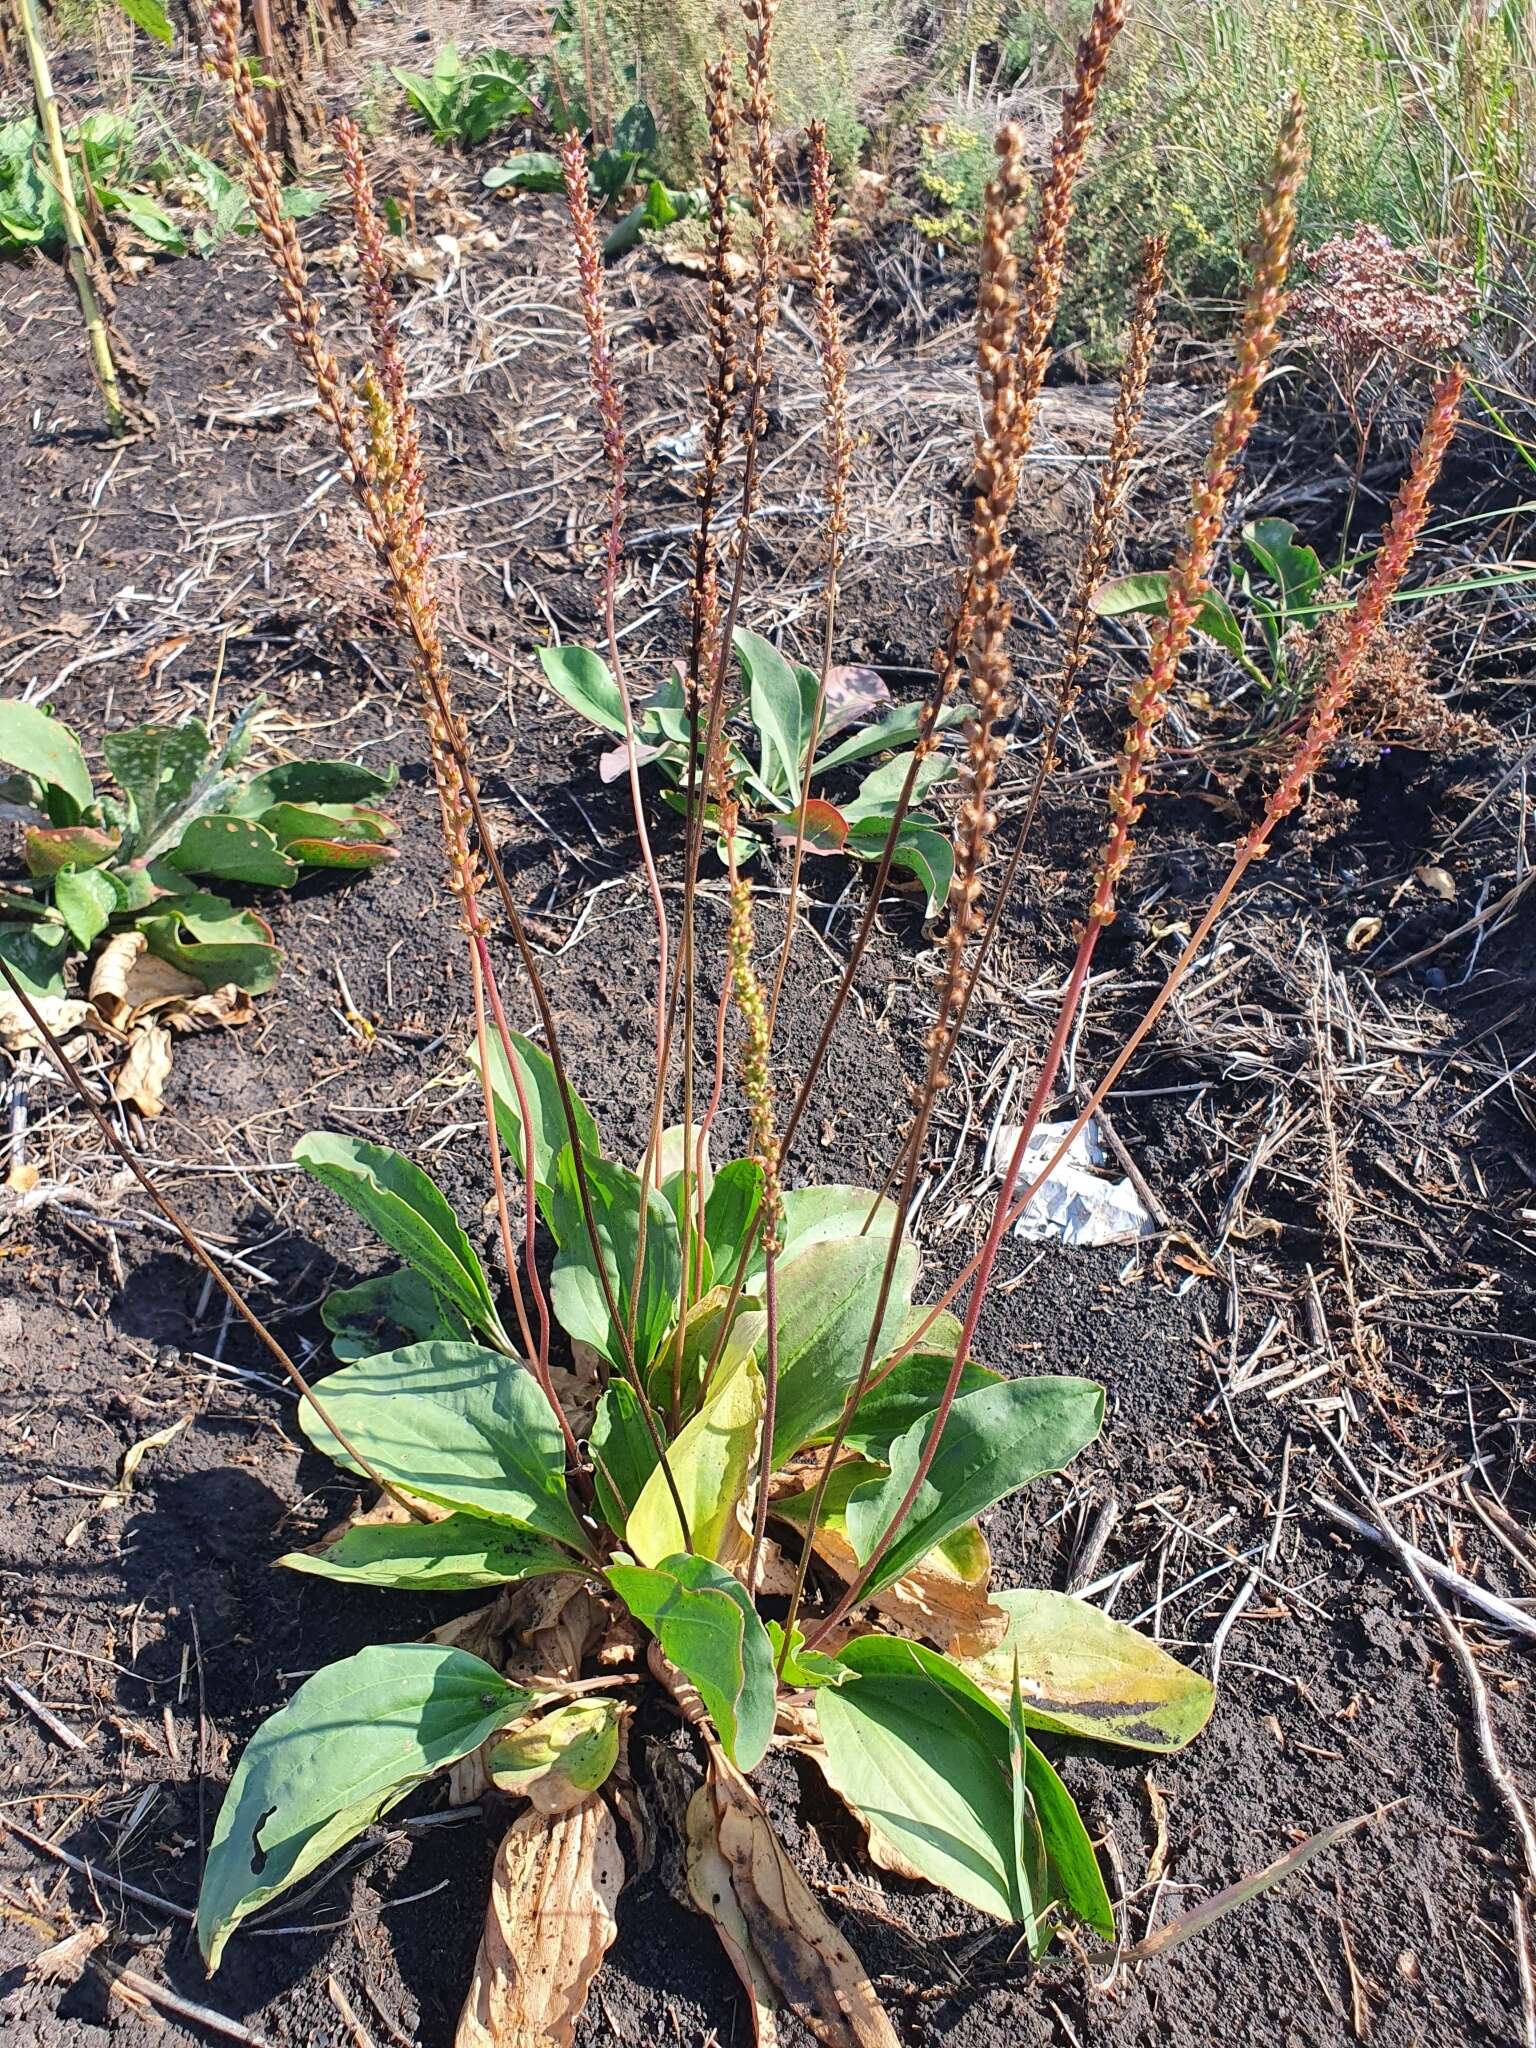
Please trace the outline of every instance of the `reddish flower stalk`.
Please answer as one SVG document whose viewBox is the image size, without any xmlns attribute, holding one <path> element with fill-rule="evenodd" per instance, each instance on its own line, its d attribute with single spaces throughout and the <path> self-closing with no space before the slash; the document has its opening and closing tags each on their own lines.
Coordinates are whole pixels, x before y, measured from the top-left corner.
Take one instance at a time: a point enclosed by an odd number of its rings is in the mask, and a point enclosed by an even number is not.
<svg viewBox="0 0 1536 2048">
<path fill-rule="evenodd" d="M 482 808 L 462 720 L 453 708 L 451 681 L 437 623 L 436 590 L 424 537 L 411 533 L 399 507 L 400 473 L 393 416 L 378 371 L 365 370 L 366 430 L 320 331 L 318 306 L 310 293 L 297 235 L 283 211 L 281 177 L 267 146 L 265 121 L 241 52 L 237 0 L 211 0 L 214 66 L 229 91 L 229 127 L 242 153 L 254 218 L 273 265 L 285 330 L 316 391 L 317 407 L 333 432 L 369 538 L 383 568 L 396 620 L 414 652 L 454 894 L 477 952 L 505 1056 L 515 1074 L 515 1059 L 485 939 L 485 921 L 478 907 L 479 865 L 468 835 L 471 822 L 511 930 L 540 1017 L 576 1158 L 575 1171 L 584 1226 L 607 1309 L 620 1335 L 624 1362 L 689 1548 L 689 1525 L 666 1453 L 602 1255 L 579 1139 L 574 1100 L 561 1056 L 553 1013 Z M 532 1367 L 565 1435 L 578 1483 L 585 1483 L 578 1450 L 549 1378 L 547 1359 L 534 1356 Z M 374 451 L 391 466 L 387 476 L 374 473 Z"/>
<path fill-rule="evenodd" d="M 935 653 L 935 681 L 923 708 L 919 733 L 868 889 L 865 909 L 781 1136 L 786 1155 L 808 1106 L 870 940 L 923 757 L 936 745 L 938 717 L 959 683 L 960 665 L 983 617 L 993 616 L 1013 558 L 1005 537 L 1049 359 L 1049 339 L 1060 303 L 1067 231 L 1095 103 L 1113 44 L 1125 19 L 1125 0 L 1098 0 L 1078 49 L 1073 84 L 1066 95 L 1042 193 L 1033 264 L 1021 314 L 1017 309 L 1012 249 L 1023 220 L 1025 192 L 1010 179 L 995 180 L 989 198 L 990 223 L 984 237 L 984 261 L 996 270 L 978 299 L 978 364 L 985 400 L 994 412 L 995 437 L 984 432 L 979 444 L 972 518 L 972 542 L 945 647 Z M 1000 698 L 1006 676 L 1005 627 L 994 631 L 984 652 L 983 701 Z M 870 1335 L 879 1329 L 894 1275 L 902 1218 L 898 1213 Z M 844 1411 L 849 1416 L 868 1378 L 868 1356 Z M 733 1281 L 733 1300 L 744 1279 L 747 1254 L 745 1247 Z M 929 1114 L 942 1077 L 942 1036 L 939 1075 L 926 1090 Z M 983 823 L 990 815 L 984 791 L 973 823 Z M 1000 152 L 1006 160 L 1011 146 L 1000 136 Z M 990 754 L 990 733 L 980 751 Z"/>
<path fill-rule="evenodd" d="M 827 498 L 826 534 L 828 552 L 821 656 L 817 687 L 801 769 L 801 794 L 797 809 L 783 936 L 769 1007 L 768 1028 L 771 1039 L 790 958 L 796 922 L 814 762 L 824 719 L 835 640 L 839 580 L 848 525 L 847 498 L 854 449 L 847 421 L 847 358 L 835 296 L 833 238 L 835 204 L 824 122 L 812 122 L 808 129 L 812 201 L 810 260 L 812 293 L 822 377 L 823 451 Z"/>
<path fill-rule="evenodd" d="M 1307 779 L 1319 770 L 1336 738 L 1365 654 L 1380 627 L 1422 533 L 1429 502 L 1458 421 L 1464 374 L 1458 365 L 1437 386 L 1409 474 L 1397 496 L 1373 567 L 1352 609 L 1332 665 L 1314 697 L 1312 709 L 1288 765 L 1257 822 L 1239 846 L 1225 878 L 1165 978 L 1164 983 L 1053 1152 L 1024 1191 L 1005 1204 L 1001 1224 L 885 1364 L 889 1371 L 920 1344 L 928 1331 L 968 1284 L 984 1289 L 990 1269 L 988 1248 L 1021 1218 L 1115 1084 L 1168 1005 L 1249 866 L 1266 853 L 1276 826 L 1296 808 Z"/>
<path fill-rule="evenodd" d="M 706 320 L 708 359 L 705 393 L 705 427 L 694 544 L 689 653 L 684 676 L 689 738 L 685 796 L 687 829 L 681 936 L 668 1001 L 666 1036 L 669 1065 L 680 986 L 684 1007 L 682 1069 L 683 1123 L 686 1132 L 694 1125 L 694 1067 L 696 1034 L 695 907 L 707 801 L 722 802 L 726 783 L 722 749 L 725 671 L 720 652 L 720 609 L 714 526 L 720 479 L 734 410 L 736 368 L 731 279 L 731 178 L 734 144 L 731 52 L 723 50 L 707 73 L 709 146 L 706 181 L 711 237 Z M 722 980 L 711 1110 L 701 1122 L 695 1147 L 685 1147 L 680 1213 L 692 1222 L 694 1244 L 703 1247 L 707 1134 L 724 1085 L 724 1019 L 731 994 L 728 975 Z M 674 1343 L 672 1370 L 672 1413 L 674 1428 L 680 1423 L 685 1319 L 680 1319 Z M 703 677 L 712 679 L 707 708 L 703 696 Z"/>
<path fill-rule="evenodd" d="M 729 853 L 730 916 L 728 944 L 729 979 L 742 1026 L 740 1080 L 748 1114 L 752 1156 L 762 1171 L 761 1240 L 765 1257 L 765 1311 L 764 1407 L 752 1537 L 745 1582 L 750 1593 L 755 1591 L 766 1525 L 777 1402 L 778 1370 L 776 1267 L 783 1210 L 779 1173 L 780 1145 L 776 1130 L 769 1007 L 754 962 L 755 938 L 751 884 L 738 871 L 735 856 L 737 810 L 733 799 L 722 812 L 721 834 Z"/>
<path fill-rule="evenodd" d="M 1133 471 L 1137 436 L 1156 337 L 1157 308 L 1163 279 L 1168 237 L 1155 234 L 1144 247 L 1106 458 L 1096 486 L 1088 536 L 1069 608 L 1067 638 L 1052 717 L 1044 735 L 1030 795 L 980 939 L 964 973 L 960 993 L 934 1052 L 936 1071 L 943 1073 L 958 1041 L 1016 879 L 1032 831 L 1045 784 L 1053 771 L 1061 730 L 1074 705 L 1091 648 L 1094 622 L 1094 601 L 1103 584 L 1125 512 Z M 920 1145 L 927 1132 L 913 1119 L 869 1216 L 901 1173 L 916 1133 Z"/>
<path fill-rule="evenodd" d="M 384 227 L 364 153 L 362 137 L 354 122 L 343 114 L 333 121 L 333 133 L 341 154 L 343 174 L 351 203 L 361 289 L 372 338 L 372 361 L 393 421 L 395 458 L 399 474 L 399 512 L 413 546 L 425 554 L 425 498 L 419 417 L 408 395 L 406 370 L 399 338 L 399 321 L 393 286 L 394 270 L 387 253 Z"/>
<path fill-rule="evenodd" d="M 858 1599 L 927 1479 L 952 1408 L 1006 1225 L 1012 1193 L 1066 1048 L 1099 933 L 1113 917 L 1114 887 L 1130 856 L 1130 829 L 1140 815 L 1146 768 L 1183 652 L 1208 583 L 1210 567 L 1243 450 L 1256 420 L 1258 391 L 1278 339 L 1302 165 L 1302 109 L 1293 99 L 1277 140 L 1269 189 L 1260 211 L 1255 271 L 1247 299 L 1236 364 L 1202 479 L 1195 488 L 1188 535 L 1170 573 L 1165 617 L 1150 649 L 1147 674 L 1130 692 L 1130 727 L 1110 800 L 1111 828 L 1088 917 L 1047 1050 L 995 1202 L 993 1221 L 979 1259 L 953 1363 L 909 1489 L 876 1549 L 818 1633 L 818 1640 Z"/>
<path fill-rule="evenodd" d="M 1130 725 L 1109 802 L 1112 822 L 1088 916 L 1099 928 L 1113 921 L 1115 889 L 1133 854 L 1132 829 L 1142 813 L 1148 770 L 1181 657 L 1209 586 L 1210 569 L 1239 464 L 1256 419 L 1259 388 L 1276 346 L 1294 235 L 1296 201 L 1303 169 L 1302 106 L 1293 98 L 1276 146 L 1270 189 L 1259 216 L 1259 252 L 1248 297 L 1236 368 L 1214 436 L 1203 481 L 1196 488 L 1188 536 L 1170 571 L 1164 613 L 1149 652 L 1147 673 L 1129 693 Z"/>
<path fill-rule="evenodd" d="M 654 1181 L 664 1113 L 668 1048 L 669 926 L 649 833 L 640 776 L 639 745 L 632 700 L 617 640 L 616 595 L 625 508 L 626 455 L 622 409 L 607 322 L 600 246 L 582 137 L 574 128 L 561 139 L 560 160 L 576 252 L 581 309 L 587 334 L 591 389 L 600 424 L 609 477 L 609 507 L 601 610 L 609 667 L 619 693 L 627 755 L 631 804 L 657 935 L 655 1018 L 655 1075 L 651 1131 L 642 1168 L 635 1264 L 630 1293 L 629 1336 L 632 1345 L 639 1309 L 648 1220 L 648 1193 Z"/>
<path fill-rule="evenodd" d="M 787 1151 L 808 1105 L 872 933 L 900 830 L 909 810 L 921 758 L 937 744 L 937 718 L 957 686 L 961 662 L 976 632 L 983 567 L 995 566 L 999 588 L 1012 567 L 1012 550 L 995 562 L 976 540 L 976 522 L 986 525 L 1000 508 L 1005 521 L 1011 513 L 1049 359 L 1049 340 L 1060 304 L 1067 234 L 1072 216 L 1076 183 L 1091 130 L 1093 110 L 1115 40 L 1125 22 L 1125 0 L 1097 0 L 1088 28 L 1078 47 L 1073 84 L 1064 97 L 1050 168 L 1042 188 L 1033 260 L 1012 350 L 1018 364 L 1007 373 L 1010 389 L 1007 436 L 995 476 L 979 461 L 973 510 L 973 543 L 961 580 L 948 639 L 935 656 L 935 682 L 924 707 L 922 726 L 869 887 L 865 911 L 805 1073 L 785 1123 L 782 1141 Z M 995 348 L 1004 328 L 993 324 L 993 311 L 978 305 L 978 340 Z M 1021 214 L 1005 233 L 1009 246 L 1021 223 Z"/>
</svg>

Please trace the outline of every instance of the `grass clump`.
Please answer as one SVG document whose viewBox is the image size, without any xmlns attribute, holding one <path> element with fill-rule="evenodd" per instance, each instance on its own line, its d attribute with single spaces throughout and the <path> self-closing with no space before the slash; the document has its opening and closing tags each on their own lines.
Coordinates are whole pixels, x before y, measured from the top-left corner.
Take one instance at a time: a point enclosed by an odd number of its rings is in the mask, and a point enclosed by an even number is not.
<svg viewBox="0 0 1536 2048">
<path fill-rule="evenodd" d="M 1397 245 L 1428 247 L 1446 264 L 1471 269 L 1486 307 L 1514 291 L 1528 298 L 1530 31 L 1522 10 L 1506 4 L 1479 12 L 1428 0 L 1390 9 L 1370 0 L 1166 0 L 1132 18 L 1103 108 L 1101 149 L 1084 184 L 1073 240 L 1064 320 L 1093 356 L 1112 354 L 1135 249 L 1148 232 L 1169 236 L 1169 288 L 1198 326 L 1217 325 L 1242 276 L 1245 238 L 1263 182 L 1277 108 L 1290 90 L 1299 91 L 1311 114 L 1311 161 L 1299 208 L 1300 239 L 1314 246 L 1364 220 L 1379 226 Z M 920 169 L 926 231 L 959 242 L 974 240 L 986 170 L 985 116 L 962 112 L 929 134 Z M 999 21 L 984 71 L 1009 95 L 1057 83 L 1089 11 L 1079 0 L 1022 0 Z"/>
</svg>

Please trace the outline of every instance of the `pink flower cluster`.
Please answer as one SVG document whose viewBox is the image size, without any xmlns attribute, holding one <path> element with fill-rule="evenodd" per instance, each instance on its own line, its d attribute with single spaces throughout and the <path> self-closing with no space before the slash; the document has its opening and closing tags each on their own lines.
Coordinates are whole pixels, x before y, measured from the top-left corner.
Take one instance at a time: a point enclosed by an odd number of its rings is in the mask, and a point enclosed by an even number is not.
<svg viewBox="0 0 1536 2048">
<path fill-rule="evenodd" d="M 1306 336 L 1330 362 L 1341 379 L 1356 386 L 1381 357 L 1428 366 L 1465 339 L 1476 290 L 1466 272 L 1438 269 L 1431 251 L 1416 247 L 1399 249 L 1377 225 L 1360 221 L 1349 232 L 1299 254 L 1313 275 L 1313 283 L 1297 293 L 1294 304 Z M 1424 280 L 1429 269 L 1439 270 L 1432 283 Z"/>
</svg>

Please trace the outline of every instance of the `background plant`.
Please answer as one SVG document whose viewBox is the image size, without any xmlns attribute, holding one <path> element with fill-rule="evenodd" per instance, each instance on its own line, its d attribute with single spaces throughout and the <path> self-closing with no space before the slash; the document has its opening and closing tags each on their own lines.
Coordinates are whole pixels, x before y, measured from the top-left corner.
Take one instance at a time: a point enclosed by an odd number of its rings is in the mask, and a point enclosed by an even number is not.
<svg viewBox="0 0 1536 2048">
<path fill-rule="evenodd" d="M 861 667 L 834 668 L 808 774 L 805 765 L 820 682 L 816 671 L 789 660 L 766 639 L 739 627 L 733 642 L 746 686 L 734 720 L 740 737 L 728 730 L 721 749 L 725 788 L 749 813 L 733 837 L 734 857 L 744 864 L 760 847 L 754 816 L 779 840 L 793 841 L 804 795 L 808 801 L 804 822 L 805 850 L 820 855 L 844 854 L 863 863 L 878 862 L 911 756 L 898 751 L 917 737 L 924 723 L 922 705 L 891 707 L 888 688 L 873 670 Z M 600 772 L 605 782 L 627 774 L 630 757 L 618 692 L 606 663 L 585 647 L 560 645 L 539 650 L 545 678 L 567 704 L 621 742 L 601 756 Z M 642 765 L 656 765 L 664 779 L 666 801 L 686 815 L 690 730 L 684 683 L 675 672 L 636 707 L 637 758 Z M 931 814 L 911 810 L 899 828 L 891 863 L 913 875 L 924 889 L 930 916 L 946 901 L 954 858 L 942 823 Z M 814 787 L 815 782 L 883 754 L 891 756 L 863 775 L 853 796 L 836 802 Z M 953 763 L 931 755 L 918 771 L 918 796 L 953 777 Z M 952 707 L 941 716 L 941 729 L 957 725 L 964 714 Z M 716 798 L 709 814 L 718 828 L 722 806 Z"/>
<path fill-rule="evenodd" d="M 259 913 L 199 884 L 289 888 L 307 871 L 368 869 L 392 857 L 393 822 L 368 801 L 391 789 L 397 777 L 344 762 L 294 760 L 252 774 L 242 773 L 256 705 L 216 745 L 202 724 L 148 725 L 105 735 L 102 749 L 119 793 L 96 793 L 78 740 L 64 723 L 36 705 L 0 700 L 0 762 L 18 772 L 6 791 L 25 822 L 21 850 L 31 886 L 3 891 L 4 908 L 27 921 L 0 926 L 0 947 L 29 963 L 35 992 L 62 993 L 64 960 L 73 948 L 88 952 L 108 930 L 140 929 L 153 952 L 212 989 L 229 983 L 258 994 L 274 982 L 280 962 L 270 929 Z"/>
<path fill-rule="evenodd" d="M 1189 314 L 1204 322 L 1219 319 L 1241 273 L 1244 237 L 1262 183 L 1274 108 L 1286 91 L 1299 90 L 1312 109 L 1310 164 L 1299 202 L 1299 234 L 1315 246 L 1363 221 L 1377 224 L 1400 248 L 1424 247 L 1473 272 L 1483 310 L 1519 333 L 1531 302 L 1529 138 L 1533 67 L 1528 14 L 1516 5 L 1465 7 L 1447 0 L 1417 0 L 1393 8 L 1364 0 L 1161 0 L 1133 18 L 1104 107 L 1103 139 L 1074 234 L 1064 318 L 1095 354 L 1112 354 L 1132 250 L 1154 227 L 1170 237 L 1169 278 Z M 991 52 L 1000 90 L 1029 90 L 1060 75 L 1088 10 L 1084 0 L 1026 0 L 1001 11 Z M 986 173 L 984 135 L 961 101 L 924 149 L 928 231 L 974 241 Z"/>
</svg>

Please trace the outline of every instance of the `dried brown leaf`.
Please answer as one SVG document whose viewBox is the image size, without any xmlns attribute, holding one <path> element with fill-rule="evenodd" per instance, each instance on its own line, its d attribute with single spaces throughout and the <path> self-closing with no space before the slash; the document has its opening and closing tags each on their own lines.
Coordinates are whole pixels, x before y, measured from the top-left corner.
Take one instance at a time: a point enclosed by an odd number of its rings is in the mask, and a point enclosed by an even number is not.
<svg viewBox="0 0 1536 2048">
<path fill-rule="evenodd" d="M 137 1107 L 145 1118 L 159 1117 L 164 1107 L 164 1093 L 172 1068 L 171 1034 L 166 1026 L 156 1023 L 137 1027 L 131 1039 L 127 1055 L 113 1077 L 112 1092 L 117 1101 Z"/>
<path fill-rule="evenodd" d="M 862 1965 L 796 1871 L 750 1786 L 711 1742 L 709 1777 L 689 1806 L 689 1884 L 696 1904 L 714 1923 L 758 2011 L 762 1985 L 771 1985 L 779 2000 L 828 2048 L 897 2048 L 897 2037 Z"/>
<path fill-rule="evenodd" d="M 626 1876 L 616 1823 L 605 1802 L 597 1798 L 556 1817 L 529 1810 L 509 1829 L 496 1858 L 489 1906 L 473 1978 L 455 2037 L 455 2048 L 568 2048 L 597 1970 L 616 1933 L 615 1905 Z"/>
</svg>

